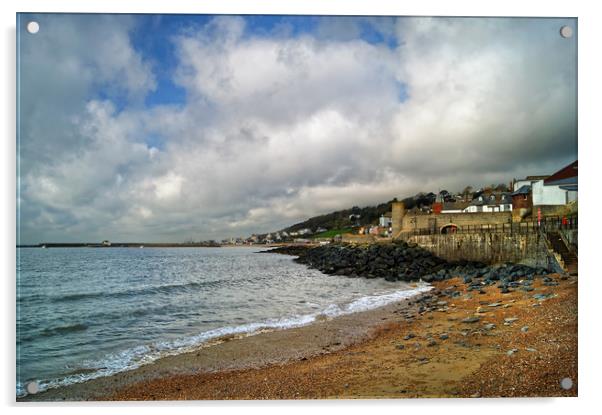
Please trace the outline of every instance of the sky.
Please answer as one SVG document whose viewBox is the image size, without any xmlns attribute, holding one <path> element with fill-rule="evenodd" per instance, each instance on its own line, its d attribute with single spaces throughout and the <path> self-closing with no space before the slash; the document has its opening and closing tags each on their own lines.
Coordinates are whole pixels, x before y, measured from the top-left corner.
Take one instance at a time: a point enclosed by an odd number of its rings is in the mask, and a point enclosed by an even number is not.
<svg viewBox="0 0 602 415">
<path fill-rule="evenodd" d="M 577 159 L 577 32 L 576 19 L 284 16 L 18 14 L 18 185 L 17 205 L 18 243 L 119 241 L 176 242 L 218 239 L 275 231 L 316 215 L 354 206 L 368 206 L 425 192 L 504 183 L 528 175 L 551 174 Z M 573 38 L 562 38 L 558 32 L 564 24 L 573 27 Z M 27 21 L 39 21 L 39 33 L 26 32 Z"/>
</svg>

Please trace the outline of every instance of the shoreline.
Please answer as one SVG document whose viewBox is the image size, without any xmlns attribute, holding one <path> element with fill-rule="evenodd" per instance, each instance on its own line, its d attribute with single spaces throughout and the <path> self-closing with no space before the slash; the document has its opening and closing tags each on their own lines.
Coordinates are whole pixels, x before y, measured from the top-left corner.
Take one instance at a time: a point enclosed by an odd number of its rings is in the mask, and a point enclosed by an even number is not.
<svg viewBox="0 0 602 415">
<path fill-rule="evenodd" d="M 485 287 L 484 293 L 466 290 L 470 286 L 458 278 L 433 283 L 433 291 L 375 309 L 318 321 L 302 327 L 266 332 L 250 336 L 235 336 L 193 352 L 163 358 L 153 363 L 128 372 L 27 396 L 17 401 L 231 399 L 290 399 L 537 396 L 577 396 L 577 278 L 554 274 L 550 276 L 558 285 L 547 284 L 538 277 L 533 284 L 534 291 L 513 290 L 503 295 L 493 287 Z M 568 377 L 574 383 L 569 390 L 562 389 L 559 382 Z"/>
<path fill-rule="evenodd" d="M 207 341 L 189 351 L 165 356 L 137 368 L 81 382 L 49 389 L 38 393 L 16 398 L 18 402 L 39 401 L 61 401 L 102 400 L 120 388 L 126 387 L 134 383 L 175 375 L 184 375 L 194 373 L 212 373 L 261 367 L 277 364 L 284 364 L 301 359 L 305 360 L 353 345 L 372 337 L 386 317 L 391 311 L 412 309 L 407 305 L 426 293 L 418 292 L 410 297 L 392 302 L 383 306 L 329 317 L 320 313 L 315 320 L 307 324 L 288 328 L 266 328 L 255 331 L 224 335 Z M 412 290 L 417 288 L 415 284 L 410 284 Z"/>
</svg>

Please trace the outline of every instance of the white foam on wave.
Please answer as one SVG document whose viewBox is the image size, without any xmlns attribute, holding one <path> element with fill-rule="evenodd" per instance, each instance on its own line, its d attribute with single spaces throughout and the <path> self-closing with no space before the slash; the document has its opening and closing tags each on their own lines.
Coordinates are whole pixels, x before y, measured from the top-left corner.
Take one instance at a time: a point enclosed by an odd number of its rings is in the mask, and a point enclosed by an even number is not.
<svg viewBox="0 0 602 415">
<path fill-rule="evenodd" d="M 185 353 L 193 350 L 213 340 L 232 335 L 251 335 L 264 330 L 274 330 L 294 328 L 304 326 L 315 322 L 318 316 L 336 317 L 378 308 L 394 302 L 400 301 L 430 290 L 434 287 L 424 283 L 418 283 L 415 288 L 362 297 L 346 304 L 330 304 L 322 310 L 314 313 L 278 319 L 270 319 L 260 322 L 250 323 L 237 326 L 227 326 L 203 332 L 197 335 L 176 340 L 156 343 L 149 345 L 142 345 L 109 355 L 102 359 L 83 363 L 82 367 L 92 369 L 100 367 L 100 369 L 91 372 L 71 375 L 61 378 L 38 382 L 38 390 L 42 391 L 88 381 L 94 379 L 113 375 L 118 373 L 135 369 L 164 357 Z M 17 397 L 23 397 L 27 395 L 25 385 L 17 383 Z"/>
</svg>

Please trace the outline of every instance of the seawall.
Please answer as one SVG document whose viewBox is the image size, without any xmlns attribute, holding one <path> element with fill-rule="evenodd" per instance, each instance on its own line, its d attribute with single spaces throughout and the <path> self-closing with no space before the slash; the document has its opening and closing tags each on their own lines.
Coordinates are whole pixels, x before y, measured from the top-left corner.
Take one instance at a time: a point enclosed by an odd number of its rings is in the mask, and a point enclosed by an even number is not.
<svg viewBox="0 0 602 415">
<path fill-rule="evenodd" d="M 412 242 L 429 251 L 439 257 L 451 261 L 466 260 L 482 262 L 488 264 L 511 262 L 537 267 L 554 267 L 549 262 L 550 255 L 545 242 L 538 233 L 513 234 L 498 232 L 483 232 L 479 233 L 418 235 L 410 236 L 407 242 Z"/>
</svg>

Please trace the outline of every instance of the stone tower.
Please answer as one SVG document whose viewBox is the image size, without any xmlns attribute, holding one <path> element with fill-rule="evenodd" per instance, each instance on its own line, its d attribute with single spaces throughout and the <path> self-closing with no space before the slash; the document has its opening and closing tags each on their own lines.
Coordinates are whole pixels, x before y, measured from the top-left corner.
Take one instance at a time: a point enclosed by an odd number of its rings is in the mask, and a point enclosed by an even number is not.
<svg viewBox="0 0 602 415">
<path fill-rule="evenodd" d="M 392 233 L 393 237 L 396 237 L 402 229 L 402 224 L 403 218 L 405 214 L 405 207 L 403 202 L 392 202 Z"/>
</svg>

